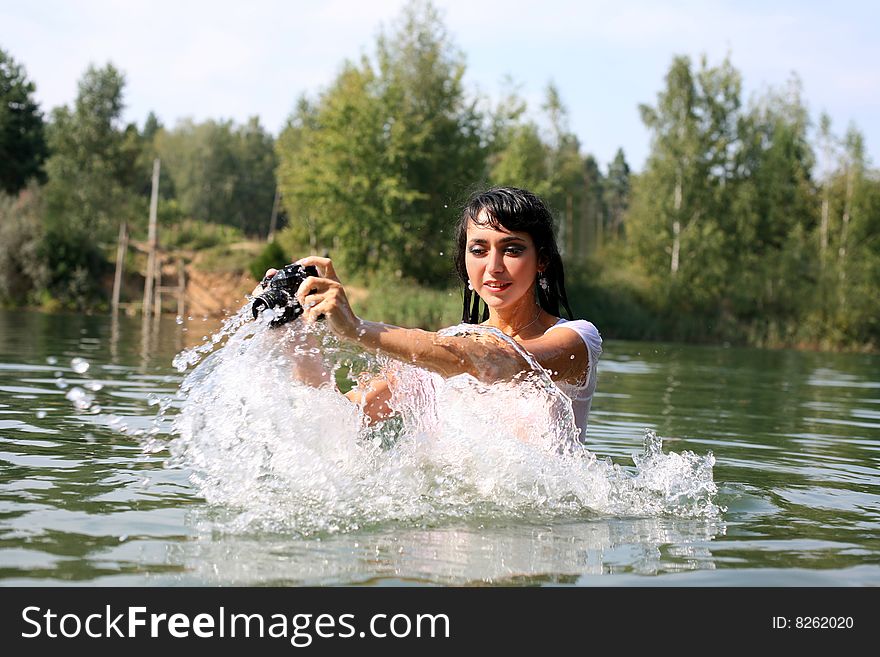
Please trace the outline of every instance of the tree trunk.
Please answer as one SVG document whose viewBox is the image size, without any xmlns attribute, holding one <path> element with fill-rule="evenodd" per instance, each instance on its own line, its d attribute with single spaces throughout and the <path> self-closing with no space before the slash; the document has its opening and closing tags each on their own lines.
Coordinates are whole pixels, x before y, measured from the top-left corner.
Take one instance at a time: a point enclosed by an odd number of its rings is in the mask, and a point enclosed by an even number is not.
<svg viewBox="0 0 880 657">
<path fill-rule="evenodd" d="M 157 250 L 158 246 L 157 223 L 158 190 L 160 171 L 160 161 L 157 157 L 153 163 L 152 186 L 149 216 L 148 241 L 148 254 L 142 311 L 145 318 L 151 314 L 154 292 L 154 278 L 157 267 Z"/>
<path fill-rule="evenodd" d="M 671 261 L 671 274 L 676 274 L 679 268 L 680 248 L 680 235 L 681 231 L 680 214 L 682 203 L 682 190 L 681 173 L 677 178 L 674 194 L 674 211 L 675 215 L 673 223 L 673 237 Z"/>
<path fill-rule="evenodd" d="M 277 219 L 280 197 L 280 192 L 278 187 L 276 186 L 273 203 L 273 206 L 271 211 L 269 229 L 267 236 L 267 242 L 271 243 L 274 239 L 277 226 Z"/>
<path fill-rule="evenodd" d="M 112 314 L 115 319 L 118 315 L 121 291 L 122 278 L 128 242 L 127 224 L 124 220 L 120 225 L 120 229 L 118 241 L 115 271 L 111 305 Z"/>
<path fill-rule="evenodd" d="M 847 239 L 848 225 L 850 218 L 854 181 L 854 167 L 848 167 L 847 176 L 846 192 L 843 216 L 842 217 L 840 244 L 838 252 L 840 269 L 839 274 L 841 281 L 845 279 L 845 263 L 847 252 Z"/>
<path fill-rule="evenodd" d="M 829 206 L 830 206 L 828 195 L 828 185 L 826 182 L 825 190 L 822 202 L 820 232 L 820 250 L 821 262 L 824 263 L 824 257 L 827 249 L 828 241 Z"/>
</svg>

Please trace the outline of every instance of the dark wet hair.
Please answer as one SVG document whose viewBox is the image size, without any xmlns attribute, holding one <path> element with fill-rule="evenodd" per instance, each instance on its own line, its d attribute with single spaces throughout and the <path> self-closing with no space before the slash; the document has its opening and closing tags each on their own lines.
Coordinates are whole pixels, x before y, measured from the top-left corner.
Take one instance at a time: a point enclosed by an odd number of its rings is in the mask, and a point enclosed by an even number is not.
<svg viewBox="0 0 880 657">
<path fill-rule="evenodd" d="M 536 297 L 541 308 L 555 316 L 560 316 L 560 302 L 568 314 L 569 318 L 574 319 L 565 293 L 563 265 L 554 234 L 552 215 L 542 200 L 531 192 L 513 187 L 497 187 L 485 191 L 474 193 L 467 201 L 456 227 L 454 257 L 456 272 L 464 285 L 462 322 L 476 324 L 489 318 L 489 308 L 483 303 L 482 315 L 480 311 L 481 298 L 467 287 L 469 282 L 465 261 L 468 222 L 472 221 L 476 224 L 496 229 L 500 226 L 509 231 L 527 232 L 535 244 L 539 264 L 544 268 L 542 273 L 548 284 L 548 290 L 543 290 L 535 280 Z M 486 211 L 486 219 L 479 219 L 482 210 Z"/>
</svg>

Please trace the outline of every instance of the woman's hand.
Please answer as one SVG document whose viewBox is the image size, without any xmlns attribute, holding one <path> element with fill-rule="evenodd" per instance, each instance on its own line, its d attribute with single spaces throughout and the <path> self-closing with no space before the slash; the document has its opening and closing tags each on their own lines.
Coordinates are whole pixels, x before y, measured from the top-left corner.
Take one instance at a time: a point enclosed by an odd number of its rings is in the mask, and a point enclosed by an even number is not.
<svg viewBox="0 0 880 657">
<path fill-rule="evenodd" d="M 297 298 L 304 310 L 303 320 L 313 322 L 322 315 L 332 331 L 341 337 L 356 340 L 361 321 L 352 311 L 344 289 L 336 274 L 330 259 L 314 256 L 299 259 L 296 264 L 304 266 L 316 266 L 320 277 L 309 277 L 303 281 L 296 293 Z"/>
<path fill-rule="evenodd" d="M 274 268 L 269 268 L 265 273 L 263 279 L 257 285 L 252 292 L 250 296 L 256 296 L 263 293 L 265 291 L 264 284 L 276 274 L 278 270 Z"/>
</svg>

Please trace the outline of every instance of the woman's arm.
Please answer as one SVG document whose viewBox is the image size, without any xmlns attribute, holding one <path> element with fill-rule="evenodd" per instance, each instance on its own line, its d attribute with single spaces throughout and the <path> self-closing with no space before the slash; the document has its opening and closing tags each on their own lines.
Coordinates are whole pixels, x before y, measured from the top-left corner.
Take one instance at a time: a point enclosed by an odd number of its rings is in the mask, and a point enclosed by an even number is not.
<svg viewBox="0 0 880 657">
<path fill-rule="evenodd" d="M 550 374 L 553 381 L 562 381 L 576 385 L 581 385 L 585 383 L 588 376 L 589 362 L 589 351 L 584 341 L 576 331 L 561 326 L 535 339 L 529 340 L 523 340 L 522 345 Z"/>
<path fill-rule="evenodd" d="M 371 424 L 388 419 L 394 413 L 388 404 L 391 398 L 391 381 L 385 376 L 376 376 L 378 377 L 367 378 L 355 388 L 345 394 L 348 399 L 359 406 Z"/>
<path fill-rule="evenodd" d="M 333 381 L 332 375 L 325 363 L 322 355 L 317 348 L 319 344 L 317 337 L 310 332 L 297 336 L 298 343 L 285 344 L 285 348 L 293 355 L 293 374 L 296 379 L 313 387 L 320 387 Z M 266 271 L 263 281 L 255 287 L 251 296 L 258 296 L 264 292 L 263 283 L 277 273 L 277 269 L 271 268 Z"/>
<path fill-rule="evenodd" d="M 358 343 L 370 352 L 381 352 L 401 361 L 414 363 L 447 377 L 467 373 L 482 381 L 490 383 L 501 380 L 509 380 L 531 367 L 511 345 L 491 335 L 461 336 L 443 336 L 419 329 L 410 329 L 362 320 L 353 313 L 342 286 L 329 259 L 312 256 L 297 261 L 303 266 L 316 265 L 323 278 L 308 277 L 301 285 L 296 294 L 304 309 L 304 320 L 314 321 L 323 314 L 331 329 L 339 336 Z M 587 347 L 575 331 L 561 327 L 534 339 L 523 341 L 522 345 L 555 380 L 581 384 L 585 380 L 589 362 Z"/>
<path fill-rule="evenodd" d="M 381 352 L 401 361 L 416 363 L 420 366 L 448 377 L 466 373 L 482 381 L 491 382 L 510 379 L 529 368 L 527 362 L 509 345 L 491 335 L 451 336 L 441 336 L 436 333 L 422 330 L 397 327 L 369 321 L 359 320 L 356 326 L 357 343 L 373 352 Z"/>
<path fill-rule="evenodd" d="M 341 284 L 329 259 L 312 256 L 299 260 L 298 264 L 316 266 L 323 277 L 310 277 L 301 284 L 297 296 L 304 309 L 304 320 L 314 321 L 323 314 L 329 326 L 340 337 L 356 342 L 371 352 L 381 352 L 401 361 L 414 363 L 447 377 L 465 373 L 487 382 L 510 379 L 529 368 L 528 364 L 511 346 L 492 336 L 443 336 L 419 329 L 409 329 L 362 320 L 353 313 Z"/>
</svg>

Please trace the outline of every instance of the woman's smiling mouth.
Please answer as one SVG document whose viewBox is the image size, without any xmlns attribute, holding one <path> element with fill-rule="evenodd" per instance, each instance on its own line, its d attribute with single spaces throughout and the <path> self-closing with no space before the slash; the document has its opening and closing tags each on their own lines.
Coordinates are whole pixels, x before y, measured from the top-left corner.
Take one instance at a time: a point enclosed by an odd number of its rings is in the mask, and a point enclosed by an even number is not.
<svg viewBox="0 0 880 657">
<path fill-rule="evenodd" d="M 495 291 L 499 291 L 505 289 L 511 285 L 511 282 L 504 282 L 493 281 L 484 283 L 484 287 L 488 287 L 490 289 Z"/>
</svg>

